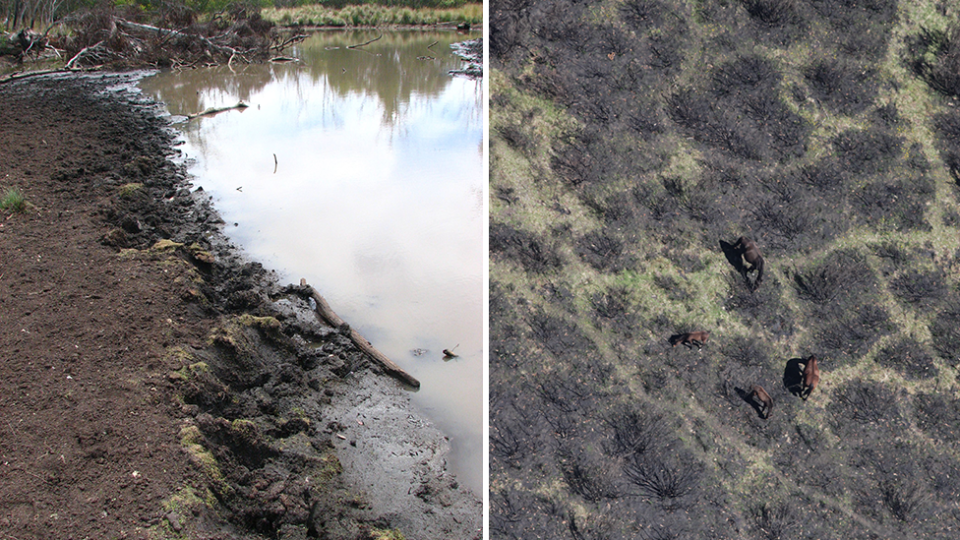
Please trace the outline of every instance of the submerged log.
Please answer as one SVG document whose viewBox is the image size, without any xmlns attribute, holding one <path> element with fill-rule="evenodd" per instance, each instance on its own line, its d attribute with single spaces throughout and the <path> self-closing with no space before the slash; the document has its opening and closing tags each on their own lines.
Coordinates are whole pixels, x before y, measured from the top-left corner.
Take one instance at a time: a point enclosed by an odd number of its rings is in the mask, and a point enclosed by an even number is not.
<svg viewBox="0 0 960 540">
<path fill-rule="evenodd" d="M 355 330 L 353 329 L 334 312 L 327 301 L 311 286 L 307 285 L 305 279 L 301 279 L 300 290 L 313 298 L 317 305 L 316 311 L 326 323 L 345 334 L 369 357 L 380 364 L 390 375 L 415 388 L 420 388 L 420 382 L 393 362 L 374 347 Z"/>
<path fill-rule="evenodd" d="M 236 109 L 242 110 L 250 106 L 242 102 L 238 102 L 238 104 L 231 106 L 223 107 L 209 108 L 201 112 L 187 115 L 187 119 L 191 120 L 198 117 L 204 116 L 213 115 L 226 111 Z"/>
</svg>

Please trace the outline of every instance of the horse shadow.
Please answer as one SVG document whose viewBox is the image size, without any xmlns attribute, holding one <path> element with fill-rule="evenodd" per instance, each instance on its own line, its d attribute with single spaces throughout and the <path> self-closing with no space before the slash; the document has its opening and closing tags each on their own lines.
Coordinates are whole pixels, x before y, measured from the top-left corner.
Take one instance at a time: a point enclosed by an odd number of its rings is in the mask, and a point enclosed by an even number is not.
<svg viewBox="0 0 960 540">
<path fill-rule="evenodd" d="M 751 392 L 738 387 L 734 387 L 735 391 L 741 399 L 750 405 L 761 419 L 765 419 L 769 416 L 765 416 L 763 410 L 763 404 L 751 396 Z"/>
<path fill-rule="evenodd" d="M 783 378 L 784 387 L 794 395 L 800 398 L 803 387 L 803 370 L 800 366 L 805 364 L 806 360 L 803 358 L 792 358 L 787 361 L 784 371 Z"/>
</svg>

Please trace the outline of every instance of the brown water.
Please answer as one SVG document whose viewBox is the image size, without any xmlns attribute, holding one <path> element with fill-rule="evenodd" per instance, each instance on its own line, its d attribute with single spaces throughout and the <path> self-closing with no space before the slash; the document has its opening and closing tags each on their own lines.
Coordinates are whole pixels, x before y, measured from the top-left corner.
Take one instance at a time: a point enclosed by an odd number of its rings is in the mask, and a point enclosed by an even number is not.
<svg viewBox="0 0 960 540">
<path fill-rule="evenodd" d="M 196 184 L 212 195 L 227 225 L 225 233 L 252 257 L 279 272 L 284 282 L 298 283 L 303 277 L 329 300 L 334 310 L 391 359 L 420 380 L 423 387 L 411 397 L 452 441 L 451 467 L 462 483 L 479 494 L 482 488 L 483 352 L 483 204 L 486 181 L 483 172 L 482 82 L 447 73 L 464 66 L 448 45 L 467 38 L 451 32 L 392 32 L 358 50 L 345 48 L 378 37 L 380 31 L 318 32 L 291 53 L 300 63 L 224 67 L 163 73 L 141 81 L 143 93 L 164 102 L 173 116 L 244 102 L 250 107 L 183 122 L 183 148 Z M 460 357 L 444 361 L 442 349 L 453 349 Z"/>
</svg>

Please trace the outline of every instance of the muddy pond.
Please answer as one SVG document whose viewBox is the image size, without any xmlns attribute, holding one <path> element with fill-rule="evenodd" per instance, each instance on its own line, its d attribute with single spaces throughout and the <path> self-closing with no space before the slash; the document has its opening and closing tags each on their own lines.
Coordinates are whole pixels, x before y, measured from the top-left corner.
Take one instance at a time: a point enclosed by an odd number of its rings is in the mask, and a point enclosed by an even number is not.
<svg viewBox="0 0 960 540">
<path fill-rule="evenodd" d="M 250 106 L 176 124 L 184 141 L 181 147 L 194 183 L 210 194 L 226 223 L 225 234 L 251 257 L 279 273 L 282 283 L 298 283 L 303 277 L 329 301 L 335 311 L 382 352 L 422 382 L 411 398 L 451 440 L 450 467 L 464 485 L 482 494 L 483 364 L 483 202 L 484 198 L 482 81 L 448 73 L 466 66 L 449 45 L 480 36 L 434 31 L 339 31 L 316 33 L 286 54 L 300 61 L 280 64 L 240 65 L 160 73 L 140 81 L 142 93 L 165 103 L 171 115 L 184 115 L 243 102 Z M 458 357 L 445 359 L 442 350 L 451 348 Z M 379 38 L 359 48 L 347 48 Z"/>
</svg>

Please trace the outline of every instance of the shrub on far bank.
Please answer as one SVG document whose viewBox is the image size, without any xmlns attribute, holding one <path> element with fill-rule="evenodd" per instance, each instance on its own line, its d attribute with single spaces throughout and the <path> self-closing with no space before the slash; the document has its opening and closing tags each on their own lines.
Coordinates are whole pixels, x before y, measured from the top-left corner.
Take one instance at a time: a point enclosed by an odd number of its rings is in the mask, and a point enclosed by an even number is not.
<svg viewBox="0 0 960 540">
<path fill-rule="evenodd" d="M 473 3 L 462 1 L 450 2 L 392 1 L 359 1 L 329 2 L 291 6 L 277 6 L 273 8 L 264 8 L 261 13 L 264 19 L 280 25 L 322 26 L 327 27 L 393 25 L 425 25 L 463 23 L 478 26 L 483 24 L 483 3 Z"/>
</svg>

